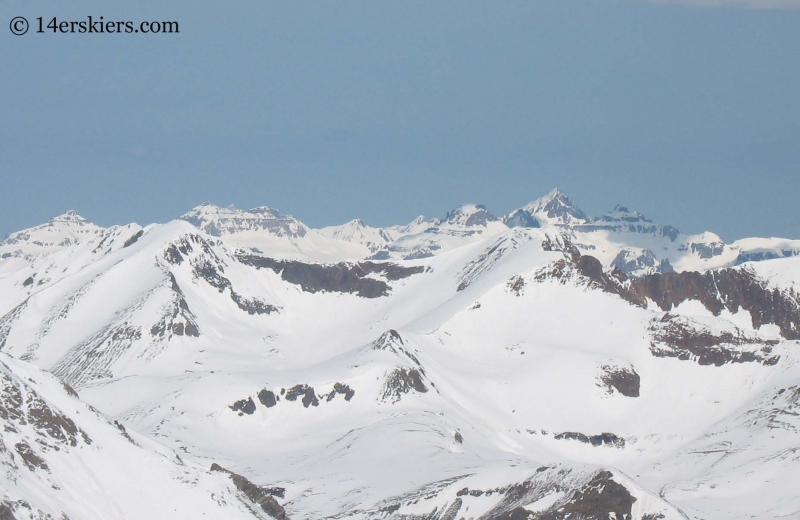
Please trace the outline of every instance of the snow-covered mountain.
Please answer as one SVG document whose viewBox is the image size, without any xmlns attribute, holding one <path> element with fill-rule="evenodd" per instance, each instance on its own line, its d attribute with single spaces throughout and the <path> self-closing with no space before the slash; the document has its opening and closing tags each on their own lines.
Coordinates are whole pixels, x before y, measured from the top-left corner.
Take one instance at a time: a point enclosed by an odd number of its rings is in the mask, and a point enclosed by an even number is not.
<svg viewBox="0 0 800 520">
<path fill-rule="evenodd" d="M 318 230 L 271 209 L 242 210 L 204 205 L 169 223 L 98 228 L 75 215 L 11 235 L 0 263 L 0 463 L 0 518 L 95 518 L 496 519 L 697 519 L 792 518 L 800 512 L 800 498 L 794 489 L 800 424 L 800 242 L 780 239 L 746 239 L 726 245 L 714 234 L 686 235 L 621 207 L 600 218 L 591 218 L 558 190 L 499 219 L 481 205 L 462 205 L 439 219 L 418 218 L 409 225 L 375 228 L 358 221 Z M 41 238 L 55 225 L 54 239 Z"/>
<path fill-rule="evenodd" d="M 589 220 L 586 214 L 581 210 L 564 194 L 559 189 L 554 189 L 544 197 L 540 198 L 509 214 L 503 220 L 511 227 L 539 227 L 544 224 L 563 225 L 572 225 L 585 223 Z"/>
<path fill-rule="evenodd" d="M 92 239 L 108 231 L 88 221 L 73 211 L 68 211 L 39 226 L 13 233 L 0 242 L 0 255 L 3 259 L 14 257 L 30 259 L 56 252 Z"/>
<path fill-rule="evenodd" d="M 369 254 L 369 248 L 356 242 L 327 237 L 326 233 L 313 230 L 295 218 L 265 206 L 247 210 L 243 210 L 233 207 L 223 208 L 209 203 L 205 203 L 179 217 L 211 236 L 222 238 L 231 246 L 249 249 L 255 252 L 268 251 L 274 257 L 319 261 L 352 260 L 362 258 Z"/>
<path fill-rule="evenodd" d="M 5 519 L 64 519 L 155 518 L 194 519 L 204 517 L 239 519 L 258 519 L 281 518 L 286 513 L 269 492 L 218 466 L 204 468 L 182 459 L 177 452 L 127 429 L 80 400 L 74 390 L 52 375 L 0 353 L 0 421 L 3 433 L 0 441 L 1 489 L 0 514 Z"/>
</svg>

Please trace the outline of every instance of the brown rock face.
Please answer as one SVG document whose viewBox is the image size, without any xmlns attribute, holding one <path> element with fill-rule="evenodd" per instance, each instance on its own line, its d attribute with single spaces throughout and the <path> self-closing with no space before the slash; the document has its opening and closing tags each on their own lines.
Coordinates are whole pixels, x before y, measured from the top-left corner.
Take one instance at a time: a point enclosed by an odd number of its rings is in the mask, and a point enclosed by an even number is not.
<svg viewBox="0 0 800 520">
<path fill-rule="evenodd" d="M 600 381 L 609 389 L 614 389 L 621 394 L 627 397 L 639 397 L 640 393 L 640 377 L 634 368 L 606 366 L 601 367 L 603 371 L 600 377 Z"/>
<path fill-rule="evenodd" d="M 632 505 L 636 500 L 625 487 L 614 481 L 610 472 L 606 471 L 601 471 L 587 484 L 581 489 L 574 492 L 569 502 L 556 511 L 551 511 L 538 518 L 542 520 L 564 520 L 574 518 L 579 518 L 585 520 L 627 520 L 631 518 Z"/>
<path fill-rule="evenodd" d="M 584 281 L 589 287 L 617 295 L 635 306 L 646 307 L 648 300 L 653 301 L 662 311 L 668 311 L 688 300 L 697 300 L 716 316 L 726 309 L 734 314 L 741 309 L 750 313 L 754 328 L 769 324 L 777 325 L 783 337 L 789 340 L 800 339 L 800 295 L 792 290 L 770 289 L 765 281 L 758 278 L 752 270 L 744 268 L 720 269 L 704 273 L 690 272 L 653 274 L 630 280 L 620 271 L 604 272 L 600 263 L 596 258 L 581 254 L 573 247 L 566 245 L 564 258 L 539 271 L 535 277 L 538 281 L 555 279 L 565 283 L 570 280 Z"/>
<path fill-rule="evenodd" d="M 222 467 L 215 463 L 210 467 L 211 471 L 223 472 L 228 474 L 236 487 L 240 491 L 250 500 L 259 506 L 265 512 L 278 520 L 289 520 L 285 510 L 273 497 L 270 489 L 255 485 L 243 476 L 232 472 Z"/>
<path fill-rule="evenodd" d="M 381 395 L 381 399 L 396 402 L 400 400 L 404 394 L 414 391 L 420 393 L 427 393 L 428 389 L 423 380 L 423 376 L 419 370 L 413 368 L 397 367 L 387 375 Z"/>
<path fill-rule="evenodd" d="M 565 257 L 536 272 L 535 281 L 556 280 L 563 284 L 575 283 L 616 295 L 633 305 L 645 308 L 653 301 L 662 311 L 669 311 L 687 300 L 697 300 L 716 317 L 726 310 L 732 313 L 743 311 L 749 312 L 755 330 L 769 324 L 777 325 L 782 337 L 788 340 L 800 340 L 800 296 L 795 290 L 770 288 L 765 280 L 758 278 L 752 269 L 743 268 L 721 269 L 704 273 L 692 272 L 654 274 L 630 280 L 620 271 L 605 272 L 598 260 L 590 256 L 583 256 L 567 242 L 559 245 Z M 697 361 L 701 365 L 721 366 L 727 363 L 756 362 L 771 366 L 778 362 L 779 356 L 772 354 L 772 348 L 778 341 L 763 338 L 757 333 L 747 333 L 735 327 L 727 332 L 714 332 L 687 318 L 668 314 L 650 324 L 651 351 L 655 356 Z M 602 381 L 625 395 L 636 396 L 635 377 L 607 381 L 601 377 Z"/>
<path fill-rule="evenodd" d="M 647 298 L 653 301 L 664 311 L 668 311 L 686 300 L 698 300 L 715 315 L 719 315 L 725 308 L 734 314 L 741 309 L 750 312 L 754 328 L 758 329 L 764 324 L 774 324 L 778 326 L 783 337 L 790 340 L 800 339 L 800 294 L 787 290 L 769 289 L 764 281 L 757 278 L 751 270 L 740 268 L 738 269 L 724 269 L 705 273 L 689 272 L 650 275 L 630 282 L 629 291 L 636 299 L 643 300 Z"/>
<path fill-rule="evenodd" d="M 673 357 L 684 360 L 694 359 L 701 365 L 721 366 L 728 363 L 758 362 L 767 365 L 775 365 L 780 357 L 772 354 L 772 347 L 779 342 L 775 340 L 764 340 L 754 335 L 749 335 L 737 328 L 732 332 L 719 332 L 715 333 L 697 326 L 689 318 L 667 314 L 652 322 L 649 328 L 652 337 L 651 352 L 658 357 Z"/>
</svg>

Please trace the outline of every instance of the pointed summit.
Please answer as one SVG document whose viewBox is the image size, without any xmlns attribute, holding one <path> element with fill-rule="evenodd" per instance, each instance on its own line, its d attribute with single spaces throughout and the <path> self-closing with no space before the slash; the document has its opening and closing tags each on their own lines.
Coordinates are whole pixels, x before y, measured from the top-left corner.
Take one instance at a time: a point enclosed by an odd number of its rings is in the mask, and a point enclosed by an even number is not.
<svg viewBox="0 0 800 520">
<path fill-rule="evenodd" d="M 531 203 L 524 207 L 526 211 L 537 218 L 540 222 L 544 221 L 556 224 L 579 224 L 588 221 L 588 216 L 563 193 L 557 187 L 545 196 Z"/>
<path fill-rule="evenodd" d="M 398 237 L 420 233 L 439 225 L 442 223 L 440 219 L 436 218 L 429 219 L 421 215 L 416 217 L 413 221 L 406 225 L 398 225 L 392 226 L 387 229 L 397 237 Z"/>
<path fill-rule="evenodd" d="M 557 187 L 546 195 L 509 214 L 504 218 L 504 222 L 511 227 L 538 227 L 544 223 L 556 225 L 573 225 L 586 223 L 589 219 L 587 215 L 562 192 Z"/>
<path fill-rule="evenodd" d="M 362 244 L 368 247 L 371 251 L 383 246 L 387 243 L 392 241 L 391 235 L 384 229 L 370 226 L 366 224 L 360 219 L 355 219 L 338 226 L 330 226 L 316 230 L 325 237 Z"/>
<path fill-rule="evenodd" d="M 56 223 L 60 222 L 67 223 L 76 223 L 83 224 L 90 223 L 89 221 L 80 215 L 74 210 L 69 210 L 64 213 L 53 218 L 48 221 L 50 223 Z"/>
</svg>

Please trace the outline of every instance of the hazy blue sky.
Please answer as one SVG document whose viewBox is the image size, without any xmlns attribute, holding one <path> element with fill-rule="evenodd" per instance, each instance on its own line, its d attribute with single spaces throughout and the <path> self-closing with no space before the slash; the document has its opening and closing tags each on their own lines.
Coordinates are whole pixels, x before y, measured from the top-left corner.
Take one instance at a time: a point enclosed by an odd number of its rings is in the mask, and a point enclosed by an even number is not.
<svg viewBox="0 0 800 520">
<path fill-rule="evenodd" d="M 0 9 L 0 235 L 41 222 L 70 208 L 100 224 L 166 221 L 205 201 L 247 208 L 267 204 L 315 226 L 340 223 L 359 216 L 374 226 L 405 222 L 420 214 L 440 216 L 459 203 L 482 202 L 500 215 L 558 186 L 590 214 L 601 214 L 620 202 L 690 233 L 710 229 L 729 239 L 754 235 L 800 237 L 800 10 L 705 7 L 629 0 L 557 1 L 265 1 L 145 0 L 127 3 L 89 0 L 6 0 Z M 82 20 L 89 14 L 109 20 L 177 20 L 179 35 L 61 34 L 11 35 L 7 24 L 15 16 Z M 798 0 L 749 0 L 748 4 L 798 6 Z"/>
</svg>

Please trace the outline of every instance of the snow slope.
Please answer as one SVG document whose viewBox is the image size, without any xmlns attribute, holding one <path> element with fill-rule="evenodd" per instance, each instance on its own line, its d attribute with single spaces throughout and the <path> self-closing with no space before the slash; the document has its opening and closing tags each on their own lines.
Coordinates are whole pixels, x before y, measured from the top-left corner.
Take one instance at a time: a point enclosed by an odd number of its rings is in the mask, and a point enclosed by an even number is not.
<svg viewBox="0 0 800 520">
<path fill-rule="evenodd" d="M 185 461 L 175 452 L 133 432 L 129 432 L 119 423 L 113 423 L 96 410 L 78 399 L 76 393 L 53 376 L 4 354 L 0 354 L 0 421 L 3 425 L 0 458 L 3 470 L 0 474 L 0 511 L 4 518 L 31 519 L 69 518 L 82 519 L 135 518 L 228 518 L 235 519 L 274 518 L 238 488 L 228 473 L 210 470 Z"/>
<path fill-rule="evenodd" d="M 88 435 L 104 455 L 95 461 L 81 439 L 55 453 L 37 444 L 34 430 L 2 435 L 9 454 L 22 438 L 51 469 L 52 475 L 19 464 L 19 449 L 2 488 L 8 503 L 21 500 L 56 518 L 136 517 L 127 489 L 162 458 L 152 492 L 169 491 L 169 505 L 188 515 L 233 518 L 238 514 L 265 514 L 242 489 L 255 489 L 281 504 L 290 518 L 565 519 L 569 518 L 696 519 L 790 518 L 800 513 L 800 499 L 793 490 L 796 463 L 800 320 L 800 257 L 790 257 L 794 242 L 760 239 L 725 245 L 713 234 L 689 237 L 621 207 L 599 220 L 586 216 L 558 191 L 501 219 L 479 205 L 460 206 L 440 221 L 419 219 L 406 228 L 371 228 L 358 221 L 318 232 L 264 207 L 249 212 L 206 206 L 170 224 L 118 226 L 57 249 L 0 259 L 0 349 L 10 387 L 36 393 Z M 80 478 L 113 482 L 108 489 L 73 486 L 62 503 L 37 499 L 45 476 L 64 489 L 71 470 Z M 82 501 L 119 506 L 121 512 L 86 512 L 77 507 Z M 73 387 L 93 411 L 38 369 L 45 369 Z M 198 495 L 191 510 L 175 505 L 184 492 Z M 215 463 L 249 479 L 251 488 L 224 471 L 207 471 Z M 26 407 L 13 399 L 4 399 L 8 418 Z M 125 472 L 127 457 L 136 458 L 144 469 Z M 779 249 L 783 258 L 742 254 Z M 136 444 L 132 444 L 111 421 L 118 421 Z"/>
</svg>

